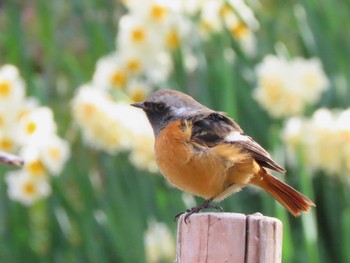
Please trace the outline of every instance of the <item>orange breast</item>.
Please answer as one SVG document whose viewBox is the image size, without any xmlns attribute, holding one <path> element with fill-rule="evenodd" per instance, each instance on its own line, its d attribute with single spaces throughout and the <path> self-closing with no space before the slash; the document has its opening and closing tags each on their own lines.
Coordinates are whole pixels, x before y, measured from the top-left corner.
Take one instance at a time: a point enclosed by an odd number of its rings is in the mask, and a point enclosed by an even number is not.
<svg viewBox="0 0 350 263">
<path fill-rule="evenodd" d="M 252 174 L 245 160 L 249 159 L 249 165 L 253 160 L 246 154 L 241 153 L 240 148 L 230 145 L 199 149 L 193 146 L 190 140 L 191 134 L 191 126 L 187 123 L 181 125 L 180 121 L 176 121 L 171 124 L 158 135 L 155 145 L 156 160 L 162 173 L 173 185 L 182 190 L 201 197 L 208 199 L 219 195 L 223 192 L 231 185 L 236 183 L 240 185 L 242 183 L 247 184 Z M 238 174 L 233 171 L 241 171 L 245 174 Z M 239 168 L 244 165 L 244 170 Z"/>
</svg>

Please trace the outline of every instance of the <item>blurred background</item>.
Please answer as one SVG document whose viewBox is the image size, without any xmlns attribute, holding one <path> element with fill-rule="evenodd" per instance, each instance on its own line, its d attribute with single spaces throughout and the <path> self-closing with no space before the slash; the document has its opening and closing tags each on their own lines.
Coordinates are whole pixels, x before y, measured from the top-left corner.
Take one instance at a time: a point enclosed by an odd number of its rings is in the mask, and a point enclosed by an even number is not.
<svg viewBox="0 0 350 263">
<path fill-rule="evenodd" d="M 210 107 L 225 112 L 239 123 L 244 130 L 269 151 L 275 160 L 287 168 L 286 176 L 276 175 L 315 201 L 317 207 L 298 218 L 293 217 L 267 194 L 251 186 L 222 202 L 225 211 L 251 214 L 257 212 L 281 219 L 284 225 L 283 262 L 350 262 L 350 52 L 349 1 L 306 0 L 177 0 L 114 1 L 110 0 L 54 0 L 0 1 L 0 150 L 17 154 L 27 162 L 23 168 L 0 166 L 0 262 L 174 262 L 177 224 L 173 220 L 175 214 L 203 201 L 171 187 L 159 174 L 153 155 L 153 134 L 142 112 L 129 106 L 131 102 L 142 100 L 155 89 L 168 88 L 184 91 Z"/>
</svg>

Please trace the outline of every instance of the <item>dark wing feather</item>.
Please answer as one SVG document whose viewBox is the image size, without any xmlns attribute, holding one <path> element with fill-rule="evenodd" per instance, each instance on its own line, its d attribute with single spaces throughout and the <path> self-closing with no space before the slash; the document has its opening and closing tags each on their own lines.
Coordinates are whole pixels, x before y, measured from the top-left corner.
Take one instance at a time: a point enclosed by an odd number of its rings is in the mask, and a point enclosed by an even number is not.
<svg viewBox="0 0 350 263">
<path fill-rule="evenodd" d="M 191 140 L 198 144 L 203 145 L 209 147 L 213 147 L 219 143 L 223 141 L 227 134 L 234 130 L 239 132 L 243 132 L 239 126 L 229 118 L 220 113 L 214 112 L 203 114 L 199 114 L 193 117 L 192 122 L 192 133 Z"/>
<path fill-rule="evenodd" d="M 268 152 L 250 137 L 246 135 L 246 137 L 250 139 L 248 140 L 233 142 L 249 152 L 254 159 L 262 166 L 276 171 L 281 173 L 285 173 L 286 172 L 284 168 L 271 159 L 271 157 Z"/>
<path fill-rule="evenodd" d="M 208 147 L 213 147 L 220 143 L 224 141 L 228 134 L 232 132 L 236 132 L 242 135 L 243 140 L 226 141 L 226 143 L 230 143 L 235 144 L 239 146 L 246 151 L 248 151 L 251 155 L 261 166 L 277 171 L 281 173 L 285 173 L 285 169 L 272 160 L 268 152 L 250 137 L 243 134 L 243 130 L 231 119 L 220 113 L 216 112 L 211 112 L 204 114 L 198 114 L 194 116 L 190 120 L 192 123 L 192 131 L 191 140 L 196 144 Z"/>
</svg>

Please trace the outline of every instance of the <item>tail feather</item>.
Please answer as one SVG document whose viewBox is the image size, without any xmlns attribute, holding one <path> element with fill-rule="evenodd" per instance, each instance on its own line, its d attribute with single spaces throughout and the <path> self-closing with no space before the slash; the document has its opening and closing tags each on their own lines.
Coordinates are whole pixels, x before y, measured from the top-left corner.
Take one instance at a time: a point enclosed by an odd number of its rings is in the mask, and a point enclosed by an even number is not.
<svg viewBox="0 0 350 263">
<path fill-rule="evenodd" d="M 262 171 L 253 178 L 252 183 L 264 189 L 286 208 L 290 211 L 289 212 L 295 216 L 300 216 L 302 212 L 307 212 L 311 206 L 315 206 L 314 202 L 290 186 L 273 176 L 269 174 L 263 169 L 260 170 Z"/>
</svg>

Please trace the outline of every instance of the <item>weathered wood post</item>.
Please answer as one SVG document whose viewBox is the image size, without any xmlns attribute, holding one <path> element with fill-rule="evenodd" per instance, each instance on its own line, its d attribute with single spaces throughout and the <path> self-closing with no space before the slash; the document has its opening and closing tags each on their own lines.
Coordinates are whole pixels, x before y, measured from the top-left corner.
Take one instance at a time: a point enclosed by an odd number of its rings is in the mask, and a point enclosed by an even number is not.
<svg viewBox="0 0 350 263">
<path fill-rule="evenodd" d="M 187 221 L 187 225 L 184 221 L 184 214 L 180 217 L 178 225 L 176 256 L 175 263 L 199 263 L 203 262 L 210 263 L 273 263 L 280 263 L 282 254 L 282 222 L 275 218 L 266 217 L 259 213 L 247 216 L 242 214 L 232 213 L 201 213 L 191 215 Z"/>
</svg>

